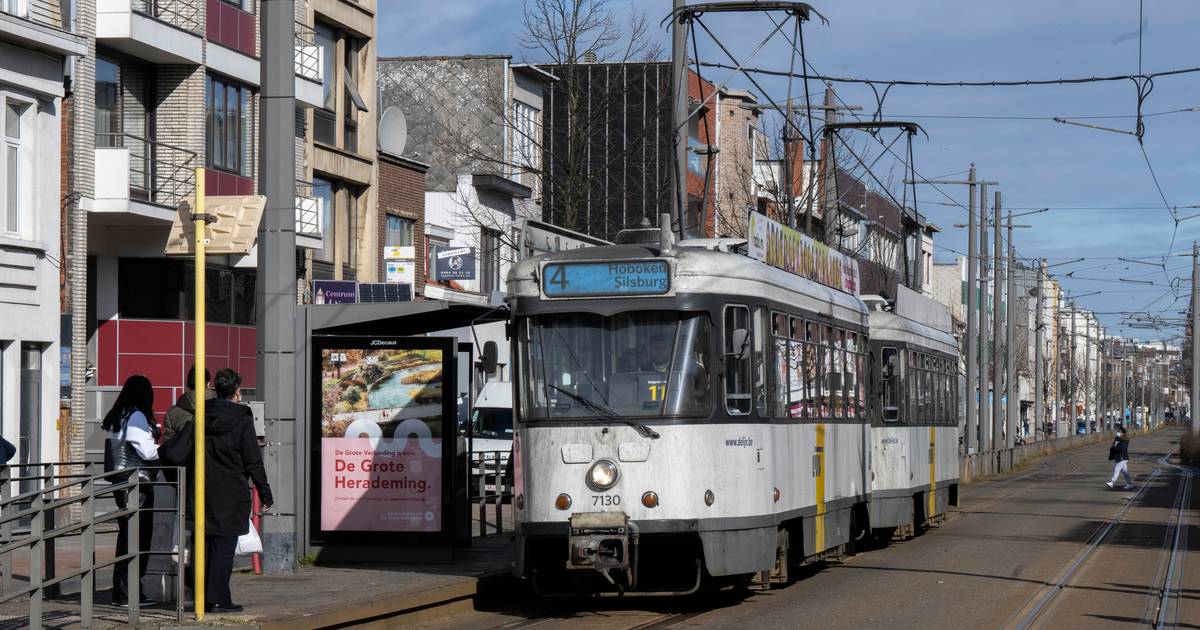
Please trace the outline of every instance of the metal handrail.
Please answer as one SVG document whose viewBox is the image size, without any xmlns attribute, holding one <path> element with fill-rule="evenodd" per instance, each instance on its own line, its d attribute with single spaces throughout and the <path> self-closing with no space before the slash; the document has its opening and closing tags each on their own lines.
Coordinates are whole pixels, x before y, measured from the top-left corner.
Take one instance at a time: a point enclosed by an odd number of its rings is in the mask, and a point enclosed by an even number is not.
<svg viewBox="0 0 1200 630">
<path fill-rule="evenodd" d="M 0 469 L 0 550 L 3 567 L 0 585 L 0 604 L 29 595 L 29 627 L 41 628 L 44 598 L 56 595 L 58 586 L 69 580 L 80 578 L 80 625 L 89 628 L 92 622 L 96 570 L 129 560 L 127 580 L 130 624 L 138 624 L 140 595 L 140 556 L 173 555 L 179 568 L 176 577 L 176 622 L 183 621 L 184 565 L 183 529 L 185 512 L 186 470 L 180 467 L 145 467 L 156 470 L 174 470 L 175 480 L 150 481 L 128 471 L 94 472 L 97 464 L 82 462 L 18 464 Z M 140 550 L 140 517 L 142 512 L 174 512 L 180 544 L 172 551 Z M 128 553 L 98 562 L 95 557 L 95 540 L 99 525 L 127 518 L 129 548 Z M 79 535 L 82 541 L 79 569 L 56 575 L 55 542 L 68 535 Z M 136 497 L 144 485 L 176 487 L 176 506 L 143 508 Z M 30 551 L 29 582 L 25 586 L 13 587 L 11 554 L 27 547 Z M 130 499 L 125 507 L 96 515 L 96 498 L 127 492 Z M 78 521 L 57 525 L 56 512 L 76 504 L 80 505 Z M 37 489 L 10 496 L 11 485 L 22 481 L 37 481 Z M 28 533 L 19 537 L 13 536 L 13 523 L 25 519 L 30 523 Z M 55 474 L 55 468 L 83 466 L 87 472 Z M 13 470 L 42 469 L 43 475 L 11 475 Z M 78 489 L 72 496 L 65 491 Z"/>
<path fill-rule="evenodd" d="M 296 231 L 298 235 L 320 238 L 322 236 L 323 220 L 322 214 L 324 210 L 313 195 L 313 183 L 301 180 L 296 180 Z"/>
<path fill-rule="evenodd" d="M 295 25 L 295 74 L 303 78 L 318 82 L 323 82 L 323 49 L 316 43 L 316 29 L 296 20 Z"/>
<path fill-rule="evenodd" d="M 122 132 L 96 133 L 98 148 L 126 148 L 130 151 L 129 180 L 131 193 L 152 203 L 175 208 L 180 202 L 194 197 L 195 187 L 194 171 L 199 164 L 197 153 L 184 148 Z"/>
<path fill-rule="evenodd" d="M 496 535 L 504 533 L 503 512 L 503 504 L 512 500 L 513 490 L 511 485 L 505 483 L 505 476 L 511 457 L 511 451 L 471 451 L 469 459 L 470 477 L 474 478 L 478 469 L 479 484 L 477 488 L 473 478 L 468 485 L 470 501 L 479 503 L 478 516 L 480 527 L 480 537 L 488 536 L 490 527 Z M 494 520 L 488 518 L 488 506 L 491 506 Z"/>
<path fill-rule="evenodd" d="M 196 33 L 200 33 L 200 9 L 199 2 L 194 0 L 131 0 L 131 9 L 135 12 L 177 28 Z"/>
</svg>

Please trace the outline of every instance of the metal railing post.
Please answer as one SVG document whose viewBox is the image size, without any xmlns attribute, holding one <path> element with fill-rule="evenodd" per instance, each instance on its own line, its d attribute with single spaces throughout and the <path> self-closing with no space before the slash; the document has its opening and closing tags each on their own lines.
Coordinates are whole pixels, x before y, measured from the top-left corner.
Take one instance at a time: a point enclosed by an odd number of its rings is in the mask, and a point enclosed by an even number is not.
<svg viewBox="0 0 1200 630">
<path fill-rule="evenodd" d="M 178 543 L 176 557 L 176 616 L 177 622 L 182 622 L 184 613 L 186 560 L 187 556 L 187 533 L 185 528 L 186 508 L 186 494 L 187 488 L 185 468 L 179 466 L 177 470 L 176 501 L 176 526 Z"/>
<path fill-rule="evenodd" d="M 486 518 L 486 459 L 482 454 L 472 453 L 472 467 L 478 463 L 479 469 L 479 481 L 477 489 L 478 497 L 480 502 L 479 509 L 479 522 L 480 532 L 479 537 L 487 537 Z M 476 485 L 472 481 L 472 486 Z"/>
<path fill-rule="evenodd" d="M 128 517 L 127 529 L 128 553 L 131 557 L 127 567 L 126 596 L 129 609 L 129 625 L 138 625 L 139 605 L 141 600 L 140 565 L 141 554 L 140 541 L 140 519 L 142 506 L 140 500 L 140 471 L 136 471 L 130 476 L 133 486 L 128 492 L 127 507 L 137 506 Z"/>
<path fill-rule="evenodd" d="M 57 537 L 48 539 L 44 552 L 44 578 L 47 582 L 55 577 Z M 46 489 L 54 486 L 55 470 L 55 463 L 44 463 L 42 467 L 41 487 L 43 496 L 51 502 L 56 498 L 53 493 L 48 493 Z M 56 527 L 56 509 L 46 511 L 44 526 L 46 531 L 53 531 Z M 47 597 L 57 597 L 60 592 L 59 584 L 55 584 L 45 589 Z"/>
<path fill-rule="evenodd" d="M 14 506 L 10 505 L 11 495 L 11 468 L 5 465 L 0 471 L 0 505 L 6 506 L 11 510 Z M 2 563 L 2 576 L 0 582 L 4 591 L 10 591 L 12 587 L 13 570 L 12 563 L 12 552 L 0 555 L 0 563 Z M 0 526 L 0 540 L 6 543 L 12 541 L 12 521 L 7 521 Z"/>
<path fill-rule="evenodd" d="M 30 628 L 38 629 L 42 628 L 43 600 L 43 564 L 45 560 L 45 542 L 43 536 L 45 529 L 44 514 L 44 500 L 43 493 L 40 488 L 31 501 L 31 509 L 32 515 L 30 529 L 30 536 L 34 541 L 31 548 L 29 569 L 30 595 L 29 609 L 30 617 Z"/>
<path fill-rule="evenodd" d="M 81 534 L 81 566 L 80 609 L 81 627 L 85 629 L 91 628 L 95 586 L 94 564 L 95 558 L 94 551 L 95 547 L 94 504 L 95 479 L 88 471 L 84 471 L 89 475 L 84 481 L 81 491 L 83 503 L 80 518 L 82 527 Z"/>
</svg>

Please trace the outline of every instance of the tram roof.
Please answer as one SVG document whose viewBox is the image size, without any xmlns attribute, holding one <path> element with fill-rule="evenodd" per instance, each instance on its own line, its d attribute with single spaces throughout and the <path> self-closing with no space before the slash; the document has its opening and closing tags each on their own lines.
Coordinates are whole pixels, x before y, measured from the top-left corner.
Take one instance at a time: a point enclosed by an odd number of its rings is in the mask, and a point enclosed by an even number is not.
<svg viewBox="0 0 1200 630">
<path fill-rule="evenodd" d="M 926 325 L 892 312 L 882 311 L 871 311 L 869 315 L 870 335 L 873 340 L 886 341 L 902 341 L 956 356 L 959 351 L 958 343 L 954 336 L 949 333 Z"/>
<path fill-rule="evenodd" d="M 776 302 L 791 303 L 808 310 L 865 324 L 867 307 L 857 296 L 834 289 L 797 275 L 775 268 L 742 254 L 719 250 L 718 244 L 710 240 L 679 242 L 670 254 L 661 257 L 674 259 L 674 287 L 676 295 L 701 293 L 764 298 Z M 514 265 L 508 280 L 516 283 L 509 295 L 516 297 L 541 297 L 535 274 L 541 263 L 547 261 L 597 261 L 660 258 L 659 248 L 640 245 L 610 245 L 555 252 L 524 260 Z"/>
</svg>

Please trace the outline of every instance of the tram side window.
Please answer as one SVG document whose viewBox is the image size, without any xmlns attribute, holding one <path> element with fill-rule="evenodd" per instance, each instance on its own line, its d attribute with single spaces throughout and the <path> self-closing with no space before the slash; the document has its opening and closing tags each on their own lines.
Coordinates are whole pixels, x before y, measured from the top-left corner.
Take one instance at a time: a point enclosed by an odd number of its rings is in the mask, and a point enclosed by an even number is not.
<svg viewBox="0 0 1200 630">
<path fill-rule="evenodd" d="M 833 417 L 838 418 L 844 417 L 845 388 L 846 382 L 845 376 L 846 372 L 845 349 L 845 331 L 837 329 L 831 338 L 831 343 L 833 355 L 833 370 L 830 388 L 833 401 Z"/>
<path fill-rule="evenodd" d="M 882 389 L 882 419 L 886 422 L 895 422 L 899 420 L 900 408 L 899 404 L 900 394 L 900 374 L 901 370 L 900 357 L 896 348 L 890 347 L 884 347 L 881 354 L 880 373 Z"/>
<path fill-rule="evenodd" d="M 902 355 L 906 357 L 905 363 L 908 369 L 904 380 L 907 384 L 907 398 L 905 406 L 905 421 L 912 423 L 918 422 L 919 417 L 919 389 L 917 365 L 916 361 L 917 353 L 902 348 Z"/>
<path fill-rule="evenodd" d="M 753 387 L 753 396 L 757 403 L 759 417 L 764 418 L 770 417 L 770 410 L 767 403 L 768 388 L 767 381 L 767 365 L 768 360 L 767 347 L 769 336 L 770 323 L 768 310 L 761 306 L 756 308 L 754 315 L 754 330 L 751 336 L 754 355 L 752 363 Z"/>
<path fill-rule="evenodd" d="M 725 310 L 724 327 L 725 395 L 727 412 L 731 415 L 745 415 L 751 412 L 751 364 L 753 359 L 749 311 L 746 306 L 727 306 Z"/>
<path fill-rule="evenodd" d="M 850 418 L 857 418 L 857 403 L 856 386 L 858 373 L 857 368 L 857 337 L 854 332 L 845 333 L 846 337 L 845 376 L 844 390 L 845 394 L 845 415 Z"/>
<path fill-rule="evenodd" d="M 790 361 L 788 336 L 789 328 L 787 315 L 775 312 L 772 316 L 772 334 L 774 357 L 771 385 L 771 398 L 772 416 L 778 418 L 786 418 L 786 411 L 789 377 L 789 365 Z"/>
<path fill-rule="evenodd" d="M 819 405 L 819 396 L 821 369 L 821 360 L 819 327 L 813 323 L 806 323 L 806 335 L 805 350 L 806 392 L 805 396 L 806 408 L 806 418 L 811 419 L 816 419 L 821 417 Z"/>
<path fill-rule="evenodd" d="M 804 322 L 796 318 L 791 318 L 789 349 L 788 416 L 792 418 L 799 418 L 808 417 L 808 410 L 810 401 L 806 400 L 805 371 Z"/>
</svg>

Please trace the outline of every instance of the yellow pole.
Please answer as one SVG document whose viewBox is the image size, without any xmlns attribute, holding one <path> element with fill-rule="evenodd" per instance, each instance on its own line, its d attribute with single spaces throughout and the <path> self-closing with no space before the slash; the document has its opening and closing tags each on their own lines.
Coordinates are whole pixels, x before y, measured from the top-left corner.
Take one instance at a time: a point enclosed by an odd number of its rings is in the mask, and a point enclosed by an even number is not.
<svg viewBox="0 0 1200 630">
<path fill-rule="evenodd" d="M 196 168 L 196 184 L 194 216 L 195 234 L 195 261 L 194 316 L 195 338 L 194 348 L 195 384 L 195 413 L 193 425 L 195 432 L 194 465 L 194 524 L 194 607 L 196 619 L 203 620 L 205 612 L 205 417 L 206 400 L 205 365 L 206 354 L 205 335 L 206 320 L 205 303 L 205 237 L 206 231 L 205 168 Z"/>
</svg>

